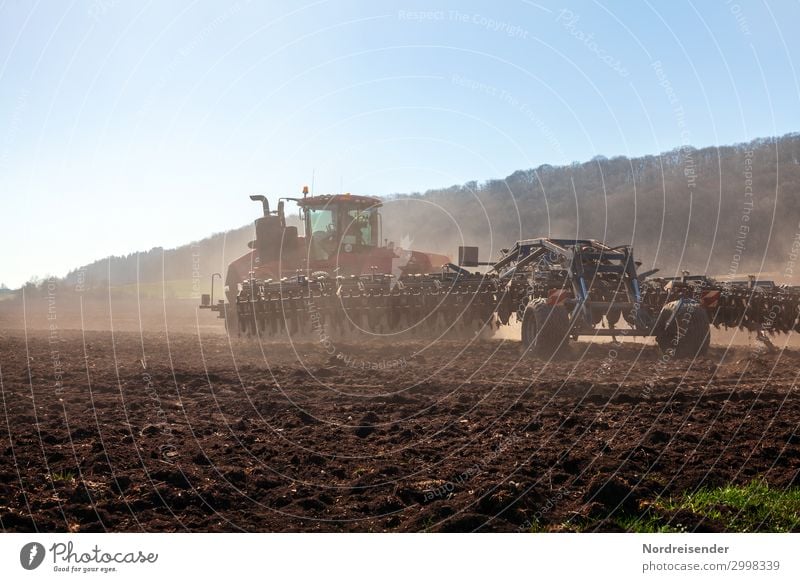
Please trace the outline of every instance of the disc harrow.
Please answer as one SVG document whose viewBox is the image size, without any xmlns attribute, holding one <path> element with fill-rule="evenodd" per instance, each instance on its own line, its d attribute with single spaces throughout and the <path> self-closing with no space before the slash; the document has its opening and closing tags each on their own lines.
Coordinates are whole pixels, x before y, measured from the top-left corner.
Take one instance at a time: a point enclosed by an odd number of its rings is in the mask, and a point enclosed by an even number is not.
<svg viewBox="0 0 800 582">
<path fill-rule="evenodd" d="M 800 332 L 800 287 L 784 285 L 776 285 L 773 281 L 756 279 L 751 277 L 746 281 L 724 281 L 705 276 L 685 276 L 678 278 L 666 279 L 660 278 L 647 280 L 646 294 L 653 297 L 653 302 L 657 304 L 666 302 L 676 287 L 683 287 L 679 295 L 697 298 L 708 313 L 711 324 L 716 328 L 739 329 L 751 332 L 773 334 L 781 333 Z"/>
<path fill-rule="evenodd" d="M 496 320 L 495 309 L 502 291 L 496 277 L 458 273 L 423 274 L 397 278 L 383 274 L 331 278 L 327 276 L 285 278 L 280 281 L 261 281 L 253 279 L 243 282 L 237 299 L 235 311 L 240 332 L 249 337 L 273 338 L 285 336 L 301 338 L 322 334 L 332 337 L 346 337 L 355 335 L 400 336 L 407 338 L 471 335 L 493 325 Z"/>
</svg>

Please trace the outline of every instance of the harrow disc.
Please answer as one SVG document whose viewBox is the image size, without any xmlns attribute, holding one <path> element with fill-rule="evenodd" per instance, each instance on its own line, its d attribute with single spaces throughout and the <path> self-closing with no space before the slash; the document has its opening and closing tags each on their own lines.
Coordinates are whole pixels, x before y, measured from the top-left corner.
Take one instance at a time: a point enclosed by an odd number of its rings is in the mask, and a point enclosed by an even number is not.
<svg viewBox="0 0 800 582">
<path fill-rule="evenodd" d="M 266 339 L 281 338 L 312 339 L 316 336 L 355 338 L 387 336 L 406 339 L 460 335 L 472 336 L 485 327 L 494 323 L 498 300 L 501 296 L 496 277 L 444 273 L 431 275 L 415 275 L 396 279 L 387 275 L 372 275 L 332 278 L 322 274 L 311 278 L 299 277 L 277 281 L 245 281 L 237 299 L 236 312 L 240 332 L 247 337 Z"/>
</svg>

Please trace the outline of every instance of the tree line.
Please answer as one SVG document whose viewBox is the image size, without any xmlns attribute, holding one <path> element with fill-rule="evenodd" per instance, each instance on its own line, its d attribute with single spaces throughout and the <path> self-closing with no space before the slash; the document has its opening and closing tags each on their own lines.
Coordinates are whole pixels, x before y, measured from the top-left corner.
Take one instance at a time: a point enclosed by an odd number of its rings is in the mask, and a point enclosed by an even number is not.
<svg viewBox="0 0 800 582">
<path fill-rule="evenodd" d="M 631 244 L 646 267 L 656 266 L 669 275 L 685 269 L 691 272 L 742 277 L 758 271 L 789 275 L 786 266 L 800 239 L 800 134 L 794 133 L 778 137 L 757 139 L 747 143 L 699 149 L 683 147 L 655 155 L 632 158 L 598 156 L 589 161 L 563 166 L 544 165 L 481 183 L 474 181 L 419 193 L 398 193 L 385 197 L 383 223 L 384 236 L 398 244 L 405 242 L 415 249 L 440 252 L 455 258 L 458 245 L 480 245 L 482 260 L 492 260 L 516 240 L 544 236 L 559 238 L 596 238 L 612 245 Z M 201 279 L 204 292 L 211 273 L 225 271 L 227 263 L 244 253 L 255 234 L 252 224 L 172 249 L 155 248 L 122 256 L 107 257 L 71 271 L 59 283 L 86 293 L 103 292 L 109 285 L 126 286 Z M 33 280 L 25 286 L 30 293 L 43 289 L 43 280 Z"/>
</svg>

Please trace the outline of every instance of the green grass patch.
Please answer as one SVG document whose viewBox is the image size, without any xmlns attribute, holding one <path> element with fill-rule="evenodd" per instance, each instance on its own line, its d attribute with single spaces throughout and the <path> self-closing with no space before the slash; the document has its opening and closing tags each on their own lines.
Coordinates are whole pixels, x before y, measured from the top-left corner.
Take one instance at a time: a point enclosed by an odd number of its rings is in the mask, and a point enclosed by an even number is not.
<svg viewBox="0 0 800 582">
<path fill-rule="evenodd" d="M 631 515 L 623 515 L 614 518 L 614 522 L 620 527 L 631 533 L 681 533 L 687 530 L 680 524 L 665 524 L 663 520 L 649 513 L 641 516 Z"/>
<path fill-rule="evenodd" d="M 62 471 L 51 474 L 51 478 L 52 482 L 71 482 L 75 480 L 75 474 L 70 471 Z"/>
<path fill-rule="evenodd" d="M 544 533 L 548 531 L 547 527 L 538 520 L 533 520 L 530 524 L 529 528 L 526 530 L 530 533 Z"/>
<path fill-rule="evenodd" d="M 650 506 L 640 514 L 623 513 L 617 512 L 607 517 L 606 526 L 600 526 L 600 531 L 611 529 L 610 524 L 630 533 L 682 533 L 687 531 L 686 527 L 679 523 L 669 523 L 655 510 L 655 506 Z M 593 531 L 598 525 L 598 516 L 593 519 L 587 519 L 578 517 L 561 524 L 561 530 L 574 532 Z"/>
<path fill-rule="evenodd" d="M 800 528 L 800 488 L 778 489 L 771 488 L 764 480 L 755 480 L 745 486 L 729 486 L 711 489 L 702 489 L 692 493 L 688 493 L 677 499 L 660 500 L 656 505 L 667 510 L 688 510 L 696 514 L 719 521 L 731 532 L 789 532 Z"/>
</svg>

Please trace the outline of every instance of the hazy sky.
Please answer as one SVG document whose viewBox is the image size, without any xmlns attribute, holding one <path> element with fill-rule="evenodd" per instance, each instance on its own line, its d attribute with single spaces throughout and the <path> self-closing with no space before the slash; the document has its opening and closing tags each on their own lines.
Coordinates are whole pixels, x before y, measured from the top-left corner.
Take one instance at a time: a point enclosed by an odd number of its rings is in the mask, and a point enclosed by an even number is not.
<svg viewBox="0 0 800 582">
<path fill-rule="evenodd" d="M 131 2 L 120 0 L 33 1 L 9 0 L 0 3 L 0 195 L 2 199 L 0 282 L 17 287 L 33 275 L 59 274 L 103 256 L 183 243 L 252 221 L 259 209 L 246 198 L 248 194 L 293 195 L 314 177 L 316 193 L 339 191 L 383 195 L 505 176 L 518 169 L 606 156 L 656 153 L 687 143 L 705 147 L 800 130 L 800 88 L 798 81 L 800 3 L 743 1 L 649 2 L 371 2 L 365 1 L 275 2 Z"/>
</svg>

